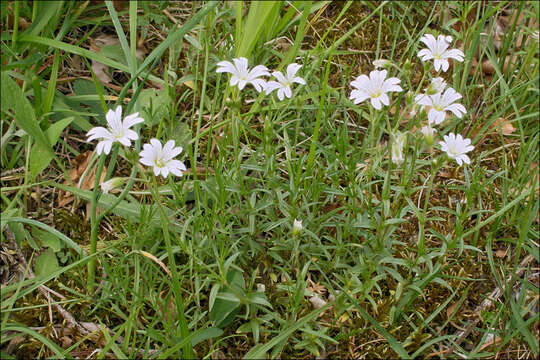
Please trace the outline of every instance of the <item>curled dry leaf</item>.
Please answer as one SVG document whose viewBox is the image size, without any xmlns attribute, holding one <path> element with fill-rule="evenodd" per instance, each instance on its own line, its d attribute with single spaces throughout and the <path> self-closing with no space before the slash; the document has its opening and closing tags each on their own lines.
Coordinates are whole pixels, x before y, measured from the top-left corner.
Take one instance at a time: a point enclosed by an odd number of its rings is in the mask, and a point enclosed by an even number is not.
<svg viewBox="0 0 540 360">
<path fill-rule="evenodd" d="M 457 309 L 458 303 L 459 302 L 454 302 L 456 303 L 453 303 L 447 308 L 446 312 L 447 318 L 449 318 L 453 316 Z"/>
<path fill-rule="evenodd" d="M 94 167 L 88 171 L 79 187 L 79 183 L 90 162 L 93 151 L 87 151 L 77 156 L 73 161 L 73 166 L 69 174 L 71 182 L 76 186 L 86 190 L 92 190 L 95 182 L 96 174 L 96 168 Z M 70 192 L 60 191 L 58 198 L 58 207 L 64 207 L 69 204 L 74 200 L 74 196 Z M 103 182 L 107 171 L 104 165 L 99 184 Z M 62 183 L 65 185 L 70 185 L 70 181 L 66 180 Z"/>
<path fill-rule="evenodd" d="M 501 132 L 504 135 L 510 135 L 516 131 L 516 129 L 509 120 L 506 119 L 501 117 L 494 121 L 492 125 L 491 124 L 491 129 L 496 130 L 497 132 Z"/>
</svg>

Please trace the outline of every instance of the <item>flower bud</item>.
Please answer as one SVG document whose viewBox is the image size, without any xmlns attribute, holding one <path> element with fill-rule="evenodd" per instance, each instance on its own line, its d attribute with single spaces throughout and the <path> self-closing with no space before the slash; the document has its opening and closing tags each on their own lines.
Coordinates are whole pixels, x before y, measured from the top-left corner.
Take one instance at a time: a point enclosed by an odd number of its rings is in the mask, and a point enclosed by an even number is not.
<svg viewBox="0 0 540 360">
<path fill-rule="evenodd" d="M 422 127 L 421 131 L 424 136 L 426 142 L 429 147 L 432 147 L 433 145 L 434 139 L 434 135 L 437 131 L 437 130 L 428 125 L 429 126 L 426 126 Z"/>
<path fill-rule="evenodd" d="M 116 178 L 112 178 L 109 180 L 104 182 L 100 185 L 103 192 L 103 193 L 107 193 L 112 190 L 124 184 L 125 178 L 119 177 L 114 177 Z"/>
<path fill-rule="evenodd" d="M 411 61 L 408 58 L 405 63 L 403 65 L 403 69 L 406 73 L 410 73 L 412 69 L 413 65 Z"/>
<path fill-rule="evenodd" d="M 293 223 L 293 235 L 297 235 L 301 232 L 303 228 L 302 223 L 302 221 L 300 220 L 295 219 Z"/>
<path fill-rule="evenodd" d="M 394 162 L 398 166 L 402 164 L 404 160 L 403 148 L 405 144 L 406 138 L 406 134 L 398 132 L 397 132 L 393 142 L 391 151 L 392 157 L 392 162 Z"/>
<path fill-rule="evenodd" d="M 379 60 L 374 60 L 372 63 L 376 69 L 381 68 L 388 68 L 391 64 L 391 62 L 389 60 L 385 59 L 377 59 Z"/>
<path fill-rule="evenodd" d="M 431 83 L 430 84 L 426 90 L 426 94 L 428 95 L 432 95 L 434 94 L 443 92 L 446 87 L 447 84 L 443 78 L 439 77 L 432 79 Z"/>
</svg>

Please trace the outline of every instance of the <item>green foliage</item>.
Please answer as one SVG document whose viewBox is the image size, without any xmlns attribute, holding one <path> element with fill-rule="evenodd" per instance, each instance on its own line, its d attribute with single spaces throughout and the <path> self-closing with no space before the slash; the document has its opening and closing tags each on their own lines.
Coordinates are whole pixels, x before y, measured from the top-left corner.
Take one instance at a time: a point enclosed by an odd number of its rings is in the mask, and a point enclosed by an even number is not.
<svg viewBox="0 0 540 360">
<path fill-rule="evenodd" d="M 2 218 L 3 240 L 14 238 L 38 276 L 2 286 L 2 346 L 22 333 L 40 347 L 33 356 L 67 357 L 78 350 L 97 346 L 89 336 L 63 349 L 46 331 L 34 331 L 48 306 L 34 296 L 43 284 L 68 298 L 58 302 L 78 320 L 92 322 L 100 329 L 99 358 L 237 357 L 254 358 L 356 356 L 391 358 L 442 357 L 492 357 L 518 347 L 528 356 L 538 356 L 537 310 L 538 288 L 533 270 L 538 261 L 538 48 L 533 38 L 517 47 L 520 34 L 534 34 L 528 23 L 510 22 L 504 33 L 496 32 L 499 16 L 510 10 L 530 21 L 538 18 L 538 3 L 482 3 L 330 2 L 219 2 L 187 3 L 134 1 L 118 12 L 111 3 L 36 2 L 2 2 L 2 15 L 10 24 L 2 29 Z M 94 126 L 106 126 L 104 112 L 121 104 L 126 115 L 138 112 L 146 121 L 135 128 L 140 137 L 129 150 L 116 144 L 110 154 L 97 160 L 97 172 L 126 180 L 111 194 L 103 194 L 97 181 L 84 189 L 64 184 L 57 168 L 73 168 L 73 157 L 93 148 L 84 135 Z M 427 123 L 425 110 L 410 116 L 415 98 L 435 76 L 441 76 L 462 95 L 468 113 L 462 120 L 450 115 L 437 129 L 436 140 L 453 131 L 473 140 L 472 165 L 458 166 L 441 152 L 437 140 L 428 148 L 419 129 Z M 240 92 L 214 71 L 218 61 L 230 59 L 232 53 L 281 72 L 291 62 L 299 63 L 306 86 L 293 85 L 293 98 L 278 102 L 275 95 L 258 94 L 249 84 Z M 355 106 L 350 98 L 352 79 L 373 69 L 372 60 L 389 59 L 388 74 L 400 78 L 405 92 L 391 95 L 391 105 L 375 112 L 367 101 Z M 454 36 L 466 52 L 464 63 L 454 62 L 450 72 L 436 74 L 419 62 L 420 36 L 427 32 Z M 183 177 L 156 178 L 137 159 L 142 145 L 153 137 L 184 147 L 179 157 L 189 168 Z M 88 69 L 92 60 L 103 63 L 115 73 L 114 84 L 100 84 L 94 73 L 71 72 L 70 64 L 78 59 Z M 406 137 L 403 162 L 399 167 L 391 161 L 392 137 L 398 131 Z M 94 51 L 90 40 L 101 32 L 115 32 L 121 44 Z M 90 233 L 68 228 L 58 211 L 91 228 Z M 499 286 L 502 294 L 479 314 L 480 305 Z M 68 208 L 57 209 L 64 192 L 76 197 Z M 135 59 L 137 42 L 149 51 L 142 62 Z M 489 77 L 476 62 L 489 62 L 494 68 Z M 24 18 L 31 25 L 23 31 L 11 19 Z M 303 230 L 292 232 L 293 220 L 302 220 Z M 506 56 L 516 54 L 517 60 L 506 67 Z M 96 171 L 96 161 L 90 161 L 86 173 Z M 470 333 L 463 337 L 459 329 L 472 325 Z M 506 120 L 514 132 L 501 132 Z M 351 355 L 348 344 L 362 345 Z"/>
</svg>

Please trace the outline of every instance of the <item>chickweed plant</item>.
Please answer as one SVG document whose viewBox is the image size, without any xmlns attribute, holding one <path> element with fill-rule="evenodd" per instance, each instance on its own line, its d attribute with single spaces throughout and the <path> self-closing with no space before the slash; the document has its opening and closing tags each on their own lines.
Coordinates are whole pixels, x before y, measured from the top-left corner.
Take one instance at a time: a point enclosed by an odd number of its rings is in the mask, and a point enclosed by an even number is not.
<svg viewBox="0 0 540 360">
<path fill-rule="evenodd" d="M 2 358 L 54 357 L 69 358 L 276 358 L 284 357 L 397 358 L 433 357 L 532 358 L 539 356 L 538 77 L 538 2 L 313 2 L 309 1 L 219 2 L 147 2 L 3 1 L 2 6 L 1 162 L 2 234 L 0 265 L 2 325 L 0 347 Z"/>
</svg>

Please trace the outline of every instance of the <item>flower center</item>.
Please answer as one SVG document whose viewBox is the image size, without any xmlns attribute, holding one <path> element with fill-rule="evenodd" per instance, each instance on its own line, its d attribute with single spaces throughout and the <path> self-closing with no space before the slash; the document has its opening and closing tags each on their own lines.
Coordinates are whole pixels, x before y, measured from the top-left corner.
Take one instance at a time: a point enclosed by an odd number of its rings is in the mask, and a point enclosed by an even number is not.
<svg viewBox="0 0 540 360">
<path fill-rule="evenodd" d="M 448 145 L 448 153 L 449 153 L 454 156 L 458 156 L 460 153 L 459 149 L 453 144 L 449 144 L 451 145 Z"/>
<path fill-rule="evenodd" d="M 433 54 L 434 58 L 438 60 L 441 60 L 442 59 L 442 55 L 437 53 Z"/>
<path fill-rule="evenodd" d="M 379 98 L 377 97 L 381 96 L 381 92 L 379 91 L 374 91 L 376 92 L 372 92 L 371 97 L 374 98 Z"/>
<path fill-rule="evenodd" d="M 155 163 L 157 167 L 161 168 L 165 167 L 166 163 L 166 162 L 161 159 L 157 159 L 156 158 Z"/>
<path fill-rule="evenodd" d="M 119 141 L 123 136 L 124 138 L 124 133 L 123 129 L 115 129 L 111 131 L 113 136 L 115 140 L 115 141 Z"/>
<path fill-rule="evenodd" d="M 441 112 L 439 111 L 444 111 L 444 107 L 443 107 L 439 105 L 434 105 L 433 107 L 435 110 Z"/>
</svg>

